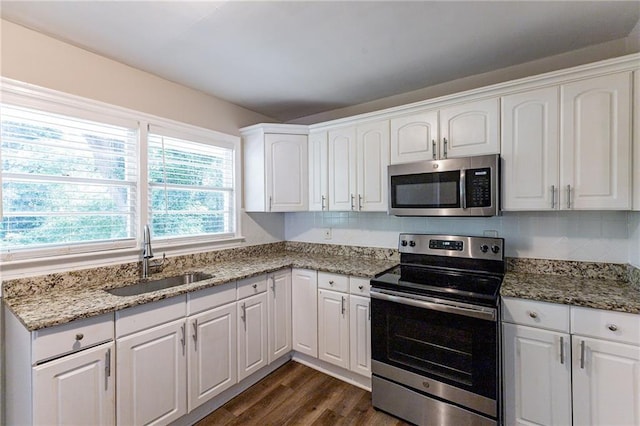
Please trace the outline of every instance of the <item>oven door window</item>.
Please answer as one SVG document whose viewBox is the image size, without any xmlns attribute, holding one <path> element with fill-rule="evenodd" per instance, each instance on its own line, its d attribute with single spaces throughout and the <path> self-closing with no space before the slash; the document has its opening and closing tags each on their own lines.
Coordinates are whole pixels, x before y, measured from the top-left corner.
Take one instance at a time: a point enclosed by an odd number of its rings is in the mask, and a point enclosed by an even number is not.
<svg viewBox="0 0 640 426">
<path fill-rule="evenodd" d="M 440 312 L 372 298 L 372 356 L 375 360 L 494 399 L 496 398 L 497 369 L 497 326 L 495 322 L 448 313 Z"/>
<path fill-rule="evenodd" d="M 439 172 L 393 176 L 391 178 L 391 196 L 393 208 L 460 208 L 460 171 L 451 171 L 449 172 Z"/>
</svg>

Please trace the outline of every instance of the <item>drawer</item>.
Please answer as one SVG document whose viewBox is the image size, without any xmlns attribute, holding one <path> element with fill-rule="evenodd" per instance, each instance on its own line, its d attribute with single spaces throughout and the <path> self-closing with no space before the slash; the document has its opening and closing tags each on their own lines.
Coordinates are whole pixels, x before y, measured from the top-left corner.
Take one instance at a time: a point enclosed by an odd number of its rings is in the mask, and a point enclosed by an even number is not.
<svg viewBox="0 0 640 426">
<path fill-rule="evenodd" d="M 69 323 L 56 326 L 32 332 L 33 343 L 32 350 L 32 358 L 34 363 L 83 349 L 104 342 L 114 340 L 114 313 L 110 313 L 94 317 L 73 321 Z"/>
<path fill-rule="evenodd" d="M 267 285 L 267 276 L 263 274 L 258 276 L 245 279 L 237 282 L 237 300 L 243 299 L 250 296 L 261 293 L 266 291 Z"/>
<path fill-rule="evenodd" d="M 569 333 L 570 328 L 569 324 L 570 312 L 570 307 L 565 305 L 543 302 L 514 298 L 504 297 L 502 307 L 502 321 L 507 322 Z"/>
<path fill-rule="evenodd" d="M 187 295 L 187 315 L 191 315 L 235 301 L 237 296 L 236 289 L 236 281 L 229 283 L 220 285 L 198 291 Z"/>
<path fill-rule="evenodd" d="M 369 297 L 370 293 L 370 280 L 365 278 L 355 277 L 349 277 L 349 291 L 351 294 L 364 296 Z"/>
<path fill-rule="evenodd" d="M 116 312 L 116 338 L 121 337 L 139 331 L 160 325 L 186 316 L 186 294 L 178 296 L 129 308 Z"/>
<path fill-rule="evenodd" d="M 345 293 L 349 291 L 349 277 L 345 275 L 336 274 L 323 272 L 318 272 L 318 288 L 321 288 L 338 291 L 345 292 Z"/>
<path fill-rule="evenodd" d="M 634 314 L 579 307 L 571 307 L 571 333 L 636 345 L 640 345 L 640 315 Z"/>
</svg>

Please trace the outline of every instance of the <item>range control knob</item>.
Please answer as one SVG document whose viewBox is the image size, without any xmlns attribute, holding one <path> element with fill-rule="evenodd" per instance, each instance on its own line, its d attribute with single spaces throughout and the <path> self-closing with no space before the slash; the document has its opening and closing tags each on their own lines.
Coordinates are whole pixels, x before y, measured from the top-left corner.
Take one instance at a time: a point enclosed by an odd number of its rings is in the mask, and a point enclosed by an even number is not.
<svg viewBox="0 0 640 426">
<path fill-rule="evenodd" d="M 408 243 L 406 240 L 402 240 L 401 243 L 401 245 L 406 247 Z"/>
<path fill-rule="evenodd" d="M 484 253 L 487 253 L 489 249 L 488 245 L 484 244 L 480 246 L 480 250 Z"/>
<path fill-rule="evenodd" d="M 491 249 L 493 253 L 497 254 L 500 250 L 500 247 L 496 245 L 492 245 Z"/>
<path fill-rule="evenodd" d="M 410 247 L 414 247 L 416 246 L 416 242 L 412 240 L 412 241 L 409 242 Z"/>
</svg>

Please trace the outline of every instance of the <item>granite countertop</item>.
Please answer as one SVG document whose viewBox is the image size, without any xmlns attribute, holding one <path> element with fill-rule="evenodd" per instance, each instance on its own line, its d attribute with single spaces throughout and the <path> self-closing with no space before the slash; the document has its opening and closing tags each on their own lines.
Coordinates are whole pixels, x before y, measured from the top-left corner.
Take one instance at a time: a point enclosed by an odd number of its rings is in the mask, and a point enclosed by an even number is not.
<svg viewBox="0 0 640 426">
<path fill-rule="evenodd" d="M 505 276 L 501 289 L 501 296 L 518 298 L 592 308 L 631 313 L 640 314 L 640 290 L 634 287 L 627 281 L 573 276 L 551 275 L 536 273 L 508 272 Z"/>
<path fill-rule="evenodd" d="M 4 298 L 4 303 L 20 320 L 28 330 L 32 331 L 127 308 L 258 275 L 289 267 L 309 269 L 340 274 L 369 278 L 396 265 L 396 260 L 360 257 L 351 257 L 321 254 L 298 253 L 291 251 L 278 252 L 215 262 L 211 266 L 190 268 L 181 271 L 181 273 L 201 271 L 215 276 L 210 279 L 134 296 L 114 296 L 104 290 L 134 283 L 130 280 L 96 283 L 80 286 L 53 288 L 47 291 L 34 293 L 26 292 Z M 170 272 L 154 274 L 153 278 L 160 278 L 179 274 L 174 270 Z"/>
</svg>

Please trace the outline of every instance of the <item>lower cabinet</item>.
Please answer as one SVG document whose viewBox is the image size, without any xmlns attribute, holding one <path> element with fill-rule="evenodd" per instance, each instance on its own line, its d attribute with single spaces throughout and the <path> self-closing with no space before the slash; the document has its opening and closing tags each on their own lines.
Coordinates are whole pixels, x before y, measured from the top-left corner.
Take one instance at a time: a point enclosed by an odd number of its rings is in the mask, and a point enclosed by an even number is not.
<svg viewBox="0 0 640 426">
<path fill-rule="evenodd" d="M 328 290 L 320 289 L 318 292 L 318 337 L 319 359 L 343 368 L 348 369 L 350 360 L 349 355 L 349 309 L 348 294 Z"/>
<path fill-rule="evenodd" d="M 115 357 L 114 343 L 110 342 L 37 366 L 33 368 L 33 404 L 34 408 L 33 423 L 37 425 L 51 424 L 80 425 L 111 425 L 115 423 L 115 375 L 111 374 Z"/>
<path fill-rule="evenodd" d="M 503 298 L 504 384 L 505 424 L 512 425 L 640 425 L 640 316 L 631 314 L 508 298 Z"/>
<path fill-rule="evenodd" d="M 238 344 L 238 381 L 244 379 L 268 364 L 267 319 L 267 296 L 263 288 L 261 293 L 242 299 L 237 302 L 238 322 L 237 328 Z"/>
<path fill-rule="evenodd" d="M 318 357 L 318 308 L 317 272 L 314 270 L 300 269 L 292 269 L 292 344 L 293 350 L 312 357 Z"/>
<path fill-rule="evenodd" d="M 287 269 L 270 274 L 268 278 L 267 300 L 268 320 L 268 362 L 271 363 L 277 359 L 289 353 L 292 349 L 292 275 L 290 270 Z"/>
<path fill-rule="evenodd" d="M 366 297 L 352 295 L 349 296 L 349 314 L 350 322 L 349 326 L 350 340 L 350 370 L 371 377 L 371 309 L 370 298 Z"/>
</svg>

